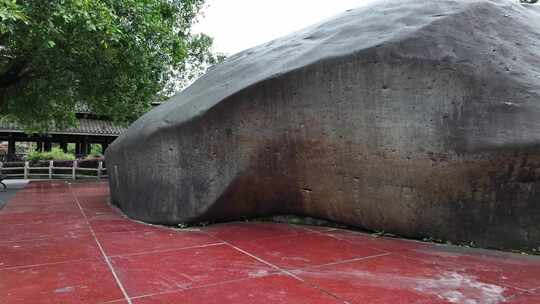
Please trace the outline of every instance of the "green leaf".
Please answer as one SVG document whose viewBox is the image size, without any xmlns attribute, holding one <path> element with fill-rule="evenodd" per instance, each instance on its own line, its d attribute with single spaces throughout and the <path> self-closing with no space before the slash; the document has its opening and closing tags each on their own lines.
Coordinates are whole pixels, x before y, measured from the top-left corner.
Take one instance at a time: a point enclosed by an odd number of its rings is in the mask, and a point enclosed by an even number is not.
<svg viewBox="0 0 540 304">
<path fill-rule="evenodd" d="M 212 40 L 208 35 L 191 35 L 191 27 L 203 4 L 203 0 L 85 0 L 29 1 L 0 0 L 0 13 L 1 53 L 9 55 L 9 60 L 0 61 L 0 96 L 0 116 L 10 119 L 33 131 L 45 131 L 56 127 L 74 126 L 76 110 L 82 104 L 97 114 L 109 117 L 119 124 L 126 124 L 131 122 L 149 109 L 152 101 L 173 93 L 203 72 L 206 67 L 216 62 L 217 56 L 211 52 Z M 11 75 L 18 75 L 9 81 L 4 81 Z"/>
</svg>

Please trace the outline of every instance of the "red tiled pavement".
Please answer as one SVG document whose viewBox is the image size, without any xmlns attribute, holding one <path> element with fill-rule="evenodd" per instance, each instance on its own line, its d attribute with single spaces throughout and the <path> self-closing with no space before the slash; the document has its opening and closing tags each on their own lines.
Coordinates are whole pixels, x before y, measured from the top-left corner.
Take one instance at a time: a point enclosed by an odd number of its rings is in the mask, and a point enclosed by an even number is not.
<svg viewBox="0 0 540 304">
<path fill-rule="evenodd" d="M 317 233 L 305 233 L 302 235 L 298 235 L 265 239 L 264 241 L 246 241 L 237 243 L 238 247 L 275 265 L 283 269 L 291 269 L 302 268 L 327 264 L 350 260 L 363 259 L 368 257 L 385 255 L 389 253 L 358 244 L 355 244 Z"/>
<path fill-rule="evenodd" d="M 102 261 L 82 261 L 69 263 L 52 264 L 30 267 L 20 267 L 0 271 L 0 292 L 1 298 L 0 303 L 22 303 L 26 304 L 33 303 L 99 303 L 121 299 L 123 296 L 106 264 Z"/>
<path fill-rule="evenodd" d="M 100 252 L 92 236 L 73 237 L 63 237 L 28 241 L 6 242 L 0 243 L 0 269 L 21 266 L 45 264 L 75 261 L 79 260 L 100 259 Z"/>
<path fill-rule="evenodd" d="M 163 303 L 357 303 L 467 303 L 486 304 L 509 303 L 513 304 L 540 303 L 540 257 L 429 244 L 405 240 L 372 237 L 366 234 L 345 230 L 271 223 L 239 222 L 214 225 L 205 228 L 180 230 L 151 226 L 129 220 L 108 205 L 107 183 L 34 182 L 16 194 L 0 212 L 0 303 L 134 303 L 138 304 Z"/>
<path fill-rule="evenodd" d="M 193 304 L 220 304 L 224 303 L 247 304 L 290 303 L 331 304 L 338 304 L 344 302 L 328 294 L 323 292 L 287 275 L 275 274 L 264 277 L 234 281 L 201 288 L 193 288 L 188 290 L 171 293 L 167 293 L 134 299 L 134 303 L 139 304 L 168 304 L 172 303 Z"/>
<path fill-rule="evenodd" d="M 181 249 L 206 245 L 211 244 L 222 243 L 202 232 L 177 231 L 170 229 L 157 229 L 154 231 L 133 231 L 113 233 L 107 233 L 98 237 L 107 255 L 111 256 L 132 254 Z"/>
<path fill-rule="evenodd" d="M 135 296 L 158 293 L 235 280 L 265 276 L 278 270 L 267 265 L 224 244 L 217 244 L 193 248 L 114 257 L 112 259 L 114 268 L 117 269 L 119 278 L 124 282 L 128 294 Z"/>
<path fill-rule="evenodd" d="M 292 272 L 303 279 L 353 303 L 456 303 L 498 303 L 507 297 L 516 294 L 518 290 L 487 283 L 479 278 L 453 269 L 446 269 L 422 260 L 405 260 L 397 254 L 393 254 L 376 258 L 356 261 L 294 271 Z M 364 291 L 359 293 L 358 289 Z"/>
<path fill-rule="evenodd" d="M 234 223 L 216 224 L 206 228 L 205 232 L 216 238 L 233 244 L 247 240 L 260 242 L 266 239 L 287 236 L 294 236 L 305 233 L 306 231 L 300 228 L 296 228 L 288 225 L 277 225 L 273 223 L 257 223 L 257 229 L 252 229 L 252 225 L 244 222 L 236 222 Z"/>
<path fill-rule="evenodd" d="M 540 294 L 536 293 L 523 292 L 523 293 L 511 298 L 506 302 L 504 303 L 509 304 L 525 304 L 536 303 L 540 303 Z"/>
<path fill-rule="evenodd" d="M 13 241 L 24 241 L 60 237 L 73 237 L 85 235 L 90 235 L 90 230 L 85 219 L 79 219 L 77 220 L 71 220 L 54 222 L 46 221 L 32 222 L 25 224 L 6 224 L 0 223 L 0 242 Z"/>
</svg>

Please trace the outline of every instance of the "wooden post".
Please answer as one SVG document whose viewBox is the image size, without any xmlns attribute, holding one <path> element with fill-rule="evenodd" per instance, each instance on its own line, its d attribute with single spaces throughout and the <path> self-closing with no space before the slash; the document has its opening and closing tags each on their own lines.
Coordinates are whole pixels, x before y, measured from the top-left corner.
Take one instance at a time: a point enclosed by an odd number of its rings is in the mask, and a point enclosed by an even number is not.
<svg viewBox="0 0 540 304">
<path fill-rule="evenodd" d="M 60 147 L 64 153 L 67 153 L 68 151 L 68 143 L 67 143 L 63 141 L 61 142 L 60 143 Z"/>
<path fill-rule="evenodd" d="M 1 162 L 0 162 L 0 175 L 3 174 L 3 169 L 2 171 L 3 165 L 5 163 Z"/>
<path fill-rule="evenodd" d="M 36 144 L 36 151 L 41 152 L 43 151 L 43 142 L 41 141 L 37 141 Z"/>
<path fill-rule="evenodd" d="M 16 159 L 15 154 L 16 156 L 16 141 L 12 138 L 11 137 L 8 141 L 8 152 L 7 159 L 8 161 L 12 161 Z"/>
<path fill-rule="evenodd" d="M 77 164 L 77 160 L 75 160 L 73 161 L 72 174 L 72 179 L 75 180 L 76 178 L 76 172 Z"/>
<path fill-rule="evenodd" d="M 103 162 L 101 160 L 98 164 L 97 178 L 100 179 L 101 179 L 103 166 Z"/>
<path fill-rule="evenodd" d="M 44 143 L 44 148 L 45 152 L 50 152 L 52 149 L 52 142 L 49 140 L 51 139 L 47 139 Z"/>
<path fill-rule="evenodd" d="M 81 149 L 81 144 L 80 142 L 76 142 L 76 146 L 75 151 L 76 157 L 78 157 L 82 154 Z"/>
<path fill-rule="evenodd" d="M 102 143 L 101 146 L 101 154 L 104 155 L 105 155 L 106 150 L 108 146 L 108 143 Z"/>
<path fill-rule="evenodd" d="M 29 171 L 29 161 L 25 161 L 24 170 L 24 179 L 28 179 Z"/>
<path fill-rule="evenodd" d="M 50 160 L 49 163 L 49 179 L 52 180 L 53 176 L 53 160 Z"/>
<path fill-rule="evenodd" d="M 88 137 L 86 136 L 85 136 L 81 145 L 81 153 L 83 157 L 86 157 L 89 153 L 90 155 L 91 148 L 91 144 Z"/>
</svg>

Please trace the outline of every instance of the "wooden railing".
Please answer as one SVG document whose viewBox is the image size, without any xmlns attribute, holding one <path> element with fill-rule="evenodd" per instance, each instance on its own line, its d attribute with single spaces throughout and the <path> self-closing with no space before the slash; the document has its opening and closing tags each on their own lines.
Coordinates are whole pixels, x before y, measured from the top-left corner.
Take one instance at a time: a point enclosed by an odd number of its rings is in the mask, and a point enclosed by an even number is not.
<svg viewBox="0 0 540 304">
<path fill-rule="evenodd" d="M 16 179 L 20 178 L 27 179 L 84 179 L 93 178 L 98 179 L 107 178 L 107 169 L 102 161 L 97 162 L 97 168 L 85 167 L 80 167 L 79 162 L 76 160 L 72 162 L 72 166 L 55 166 L 55 161 L 49 161 L 47 166 L 43 166 L 43 162 L 39 163 L 39 166 L 33 166 L 29 161 L 21 162 L 16 162 L 8 163 L 0 162 L 0 173 L 7 179 Z M 66 161 L 62 161 L 61 163 L 66 163 Z"/>
</svg>

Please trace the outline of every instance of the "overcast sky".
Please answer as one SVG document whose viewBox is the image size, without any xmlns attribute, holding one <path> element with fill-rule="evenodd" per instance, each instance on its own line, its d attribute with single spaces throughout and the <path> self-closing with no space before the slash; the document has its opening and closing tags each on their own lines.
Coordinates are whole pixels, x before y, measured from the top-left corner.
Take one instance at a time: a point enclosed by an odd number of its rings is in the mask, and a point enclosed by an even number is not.
<svg viewBox="0 0 540 304">
<path fill-rule="evenodd" d="M 343 12 L 349 9 L 361 6 L 375 0 L 243 0 L 208 0 L 199 24 L 195 26 L 194 31 L 208 34 L 214 38 L 215 46 L 214 50 L 230 55 L 280 37 Z"/>
</svg>

